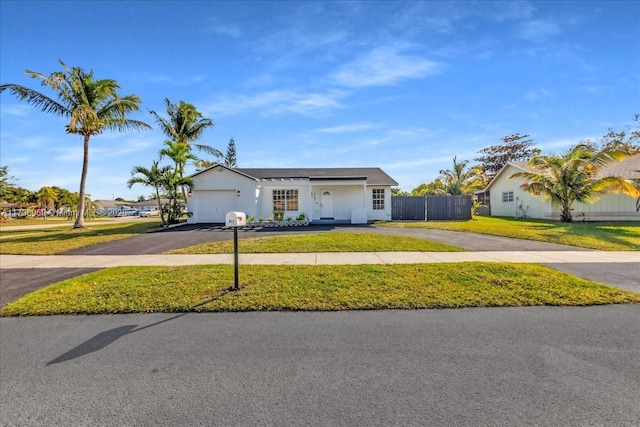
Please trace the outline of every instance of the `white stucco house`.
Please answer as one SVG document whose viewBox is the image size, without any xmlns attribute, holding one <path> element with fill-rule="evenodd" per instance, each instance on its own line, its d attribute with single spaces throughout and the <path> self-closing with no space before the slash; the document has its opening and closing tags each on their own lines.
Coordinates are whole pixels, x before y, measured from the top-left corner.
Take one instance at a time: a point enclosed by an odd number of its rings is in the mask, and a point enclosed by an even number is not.
<svg viewBox="0 0 640 427">
<path fill-rule="evenodd" d="M 517 172 L 529 171 L 530 167 L 527 162 L 510 162 L 501 169 L 484 191 L 490 193 L 491 216 L 506 216 L 551 219 L 560 219 L 560 206 L 552 206 L 551 202 L 540 197 L 536 197 L 520 188 L 524 181 L 522 178 L 509 178 Z M 573 221 L 626 220 L 640 220 L 640 202 L 637 198 L 621 194 L 607 194 L 594 204 L 576 203 L 572 206 Z M 632 181 L 640 181 L 640 155 L 635 155 L 624 160 L 613 164 L 601 172 L 602 176 L 619 176 Z"/>
<path fill-rule="evenodd" d="M 284 211 L 284 216 L 294 218 L 304 213 L 310 222 L 341 222 L 360 224 L 373 220 L 391 220 L 391 187 L 399 184 L 379 168 L 268 168 L 262 169 L 240 168 L 234 169 L 221 165 L 215 165 L 192 175 L 194 185 L 187 199 L 188 210 L 192 214 L 187 222 L 194 223 L 224 223 L 226 213 L 230 211 L 240 211 L 255 219 L 273 217 L 275 211 Z"/>
</svg>

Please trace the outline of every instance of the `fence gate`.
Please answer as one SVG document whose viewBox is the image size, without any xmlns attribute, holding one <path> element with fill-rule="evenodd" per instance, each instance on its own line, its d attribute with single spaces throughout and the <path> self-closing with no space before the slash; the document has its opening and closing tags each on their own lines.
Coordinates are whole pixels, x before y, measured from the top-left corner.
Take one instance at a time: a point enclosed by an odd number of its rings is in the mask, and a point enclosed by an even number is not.
<svg viewBox="0 0 640 427">
<path fill-rule="evenodd" d="M 456 196 L 427 196 L 426 199 L 426 220 L 471 220 L 472 199 L 470 195 L 458 195 Z"/>
<path fill-rule="evenodd" d="M 425 213 L 426 200 L 424 196 L 392 196 L 392 220 L 426 220 Z"/>
</svg>

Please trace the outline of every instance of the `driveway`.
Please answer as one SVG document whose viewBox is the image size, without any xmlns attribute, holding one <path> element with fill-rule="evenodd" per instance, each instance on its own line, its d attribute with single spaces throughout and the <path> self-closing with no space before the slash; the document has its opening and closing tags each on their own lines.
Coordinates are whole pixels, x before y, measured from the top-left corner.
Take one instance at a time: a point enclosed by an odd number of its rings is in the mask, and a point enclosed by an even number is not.
<svg viewBox="0 0 640 427">
<path fill-rule="evenodd" d="M 588 307 L 541 307 L 303 313 L 299 312 L 61 316 L 0 319 L 0 370 L 2 374 L 0 424 L 8 426 L 76 425 L 167 426 L 302 426 L 640 426 L 640 336 L 637 329 L 640 305 L 612 305 Z"/>
<path fill-rule="evenodd" d="M 456 246 L 473 251 L 562 251 L 589 250 L 565 245 L 469 233 L 457 232 L 442 230 L 398 228 L 364 226 L 340 226 L 314 225 L 305 227 L 267 228 L 263 229 L 239 229 L 239 239 L 293 234 L 336 232 L 389 234 L 426 239 Z M 66 252 L 65 255 L 123 255 L 156 254 L 171 250 L 198 244 L 233 239 L 233 233 L 231 229 L 211 224 L 195 224 L 182 226 L 138 235 L 127 238 L 93 246 L 81 248 Z"/>
</svg>

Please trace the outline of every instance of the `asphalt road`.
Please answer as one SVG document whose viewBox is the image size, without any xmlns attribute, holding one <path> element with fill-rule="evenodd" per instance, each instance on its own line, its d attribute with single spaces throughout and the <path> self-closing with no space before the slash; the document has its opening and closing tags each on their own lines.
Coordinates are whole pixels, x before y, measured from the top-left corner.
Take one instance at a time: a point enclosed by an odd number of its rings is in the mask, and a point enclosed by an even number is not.
<svg viewBox="0 0 640 427">
<path fill-rule="evenodd" d="M 0 424 L 4 426 L 193 426 L 197 425 L 238 426 L 260 425 L 271 426 L 636 426 L 640 425 L 640 305 L 573 307 L 490 308 L 443 310 L 300 313 L 295 312 L 92 316 L 65 316 L 0 319 L 0 369 L 2 373 Z"/>
</svg>

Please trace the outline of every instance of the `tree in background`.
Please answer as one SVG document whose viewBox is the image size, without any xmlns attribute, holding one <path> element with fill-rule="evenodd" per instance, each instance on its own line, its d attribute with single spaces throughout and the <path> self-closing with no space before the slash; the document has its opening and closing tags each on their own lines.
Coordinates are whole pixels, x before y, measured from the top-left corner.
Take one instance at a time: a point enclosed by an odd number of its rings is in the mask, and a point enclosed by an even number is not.
<svg viewBox="0 0 640 427">
<path fill-rule="evenodd" d="M 0 202 L 4 201 L 8 201 L 8 197 L 11 195 L 12 191 L 15 187 L 14 177 L 9 175 L 8 168 L 7 166 L 0 166 Z"/>
<path fill-rule="evenodd" d="M 224 165 L 231 168 L 237 168 L 236 149 L 235 142 L 233 138 L 231 138 L 228 143 L 227 149 L 224 158 Z"/>
<path fill-rule="evenodd" d="M 487 184 L 508 162 L 517 161 L 528 161 L 535 155 L 539 154 L 539 150 L 533 147 L 532 139 L 528 139 L 530 135 L 521 135 L 517 133 L 502 138 L 503 144 L 495 145 L 484 148 L 478 152 L 481 156 L 473 160 L 479 162 L 486 176 Z"/>
<path fill-rule="evenodd" d="M 436 178 L 435 180 L 429 183 L 422 183 L 411 191 L 411 196 L 442 195 L 446 194 L 445 185 L 441 178 Z"/>
<path fill-rule="evenodd" d="M 58 195 L 56 190 L 51 187 L 44 186 L 36 194 L 38 203 L 44 211 L 43 217 L 46 219 L 47 213 L 48 210 L 54 208 L 56 203 L 58 199 Z"/>
<path fill-rule="evenodd" d="M 540 196 L 551 201 L 552 205 L 561 206 L 561 222 L 572 222 L 571 206 L 574 202 L 591 203 L 596 201 L 603 195 L 611 192 L 627 194 L 634 197 L 640 196 L 640 191 L 631 183 L 620 177 L 612 176 L 600 177 L 601 170 L 610 164 L 624 159 L 629 155 L 621 151 L 603 150 L 596 150 L 591 145 L 579 144 L 560 155 L 536 156 L 528 162 L 533 171 L 513 174 L 510 178 L 522 177 L 525 181 L 521 188 L 536 196 Z"/>
<path fill-rule="evenodd" d="M 64 62 L 60 61 L 63 70 L 54 72 L 48 76 L 25 69 L 26 74 L 41 81 L 41 85 L 47 87 L 56 93 L 58 101 L 35 90 L 14 84 L 0 85 L 0 92 L 7 90 L 20 99 L 45 112 L 68 118 L 69 122 L 66 126 L 66 132 L 83 136 L 83 162 L 79 192 L 78 215 L 73 228 L 84 228 L 85 194 L 86 179 L 88 171 L 89 151 L 89 142 L 91 137 L 101 133 L 105 130 L 114 130 L 121 131 L 150 129 L 149 125 L 140 121 L 128 119 L 126 115 L 139 109 L 140 98 L 135 95 L 120 97 L 117 92 L 120 87 L 116 81 L 111 79 L 94 79 L 93 70 L 87 72 L 79 67 L 68 68 Z"/>
<path fill-rule="evenodd" d="M 484 188 L 479 185 L 478 169 L 474 168 L 468 170 L 467 166 L 469 162 L 467 161 L 458 162 L 456 157 L 454 155 L 453 162 L 453 167 L 454 168 L 440 171 L 440 179 L 444 185 L 444 194 L 455 195 L 468 194 L 478 189 Z"/>
<path fill-rule="evenodd" d="M 603 136 L 599 141 L 595 142 L 590 141 L 586 141 L 583 143 L 590 146 L 595 150 L 621 151 L 631 155 L 640 154 L 640 115 L 636 114 L 634 121 L 639 124 L 634 127 L 630 126 L 626 126 L 626 129 L 621 131 L 616 131 L 612 128 L 609 128 L 608 133 Z"/>
</svg>

